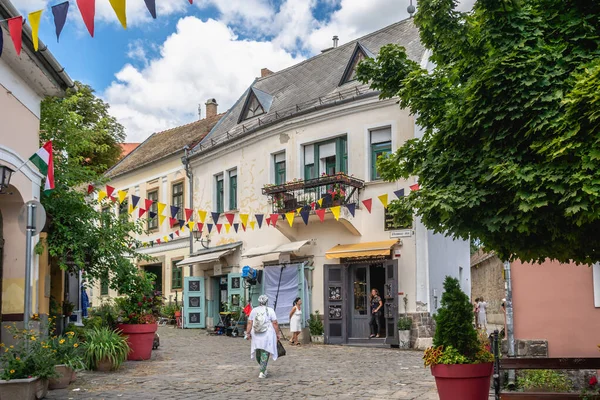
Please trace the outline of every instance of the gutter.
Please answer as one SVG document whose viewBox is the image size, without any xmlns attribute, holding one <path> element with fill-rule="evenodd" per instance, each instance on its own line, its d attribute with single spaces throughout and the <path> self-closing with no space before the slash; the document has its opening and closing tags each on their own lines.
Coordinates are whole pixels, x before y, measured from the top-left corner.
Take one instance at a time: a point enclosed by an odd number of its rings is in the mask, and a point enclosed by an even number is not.
<svg viewBox="0 0 600 400">
<path fill-rule="evenodd" d="M 28 24 L 23 26 L 23 45 L 27 49 L 29 54 L 39 67 L 49 72 L 50 78 L 55 82 L 56 86 L 64 90 L 75 87 L 75 84 L 66 72 L 64 67 L 59 63 L 41 40 L 38 40 L 39 52 L 34 51 L 31 27 Z M 5 19 L 19 16 L 21 15 L 9 0 L 0 0 L 0 18 Z"/>
</svg>

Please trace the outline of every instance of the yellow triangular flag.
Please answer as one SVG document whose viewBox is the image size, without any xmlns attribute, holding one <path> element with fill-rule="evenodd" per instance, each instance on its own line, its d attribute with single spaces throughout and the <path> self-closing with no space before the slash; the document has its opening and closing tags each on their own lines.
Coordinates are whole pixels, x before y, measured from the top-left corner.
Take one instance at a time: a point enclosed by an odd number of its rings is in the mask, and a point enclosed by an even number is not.
<svg viewBox="0 0 600 400">
<path fill-rule="evenodd" d="M 127 196 L 127 192 L 125 191 L 120 190 L 119 189 L 118 194 L 119 203 L 122 203 L 125 199 Z"/>
<path fill-rule="evenodd" d="M 166 208 L 166 204 L 158 202 L 157 205 L 157 210 L 159 215 L 162 215 L 165 208 Z"/>
<path fill-rule="evenodd" d="M 242 225 L 246 226 L 248 225 L 248 221 L 249 215 L 247 214 L 239 214 L 240 222 L 241 220 Z"/>
<path fill-rule="evenodd" d="M 127 29 L 126 8 L 126 0 L 109 0 L 110 3 L 124 29 Z"/>
<path fill-rule="evenodd" d="M 321 208 L 323 203 L 323 198 L 321 198 L 316 202 L 318 203 Z"/>
<path fill-rule="evenodd" d="M 292 211 L 285 214 L 287 220 L 290 226 L 291 227 L 292 227 L 294 220 L 295 214 L 296 213 Z"/>
<path fill-rule="evenodd" d="M 131 214 L 132 214 L 134 210 L 134 208 L 132 204 L 130 202 L 129 207 L 128 211 L 130 215 Z"/>
<path fill-rule="evenodd" d="M 195 222 L 191 221 L 189 223 L 188 221 L 188 226 L 191 232 L 192 230 L 193 232 L 194 225 L 195 227 Z"/>
<path fill-rule="evenodd" d="M 166 244 L 169 240 L 168 241 L 168 236 L 164 236 L 163 239 L 163 240 Z"/>
<path fill-rule="evenodd" d="M 302 210 L 302 207 L 296 209 L 296 213 L 299 215 Z"/>
<path fill-rule="evenodd" d="M 100 202 L 104 199 L 106 198 L 107 194 L 105 191 L 101 190 L 100 190 L 98 194 L 98 201 Z"/>
<path fill-rule="evenodd" d="M 39 40 L 38 39 L 38 34 L 40 23 L 41 17 L 43 10 L 39 10 L 39 11 L 32 12 L 28 14 L 28 20 L 31 26 L 32 32 L 32 39 L 35 51 L 38 51 Z"/>
<path fill-rule="evenodd" d="M 379 196 L 378 197 L 378 198 L 381 202 L 383 204 L 384 208 L 387 208 L 388 204 L 388 194 L 384 194 Z"/>
<path fill-rule="evenodd" d="M 256 221 L 250 221 L 250 226 L 253 231 L 255 229 Z"/>
<path fill-rule="evenodd" d="M 180 232 L 183 233 L 185 232 L 185 225 L 180 228 Z"/>
<path fill-rule="evenodd" d="M 207 211 L 203 210 L 198 210 L 199 221 L 202 223 L 206 222 L 205 221 L 206 215 L 207 215 Z"/>
<path fill-rule="evenodd" d="M 159 225 L 162 225 L 164 221 L 166 218 L 166 216 L 161 215 L 157 216 L 159 217 Z"/>
<path fill-rule="evenodd" d="M 336 220 L 339 220 L 341 208 L 341 206 L 333 206 L 335 207 L 331 207 L 330 209 L 334 216 Z"/>
<path fill-rule="evenodd" d="M 227 234 L 228 233 L 229 233 L 231 227 L 232 226 L 227 223 L 224 224 L 224 226 Z"/>
</svg>

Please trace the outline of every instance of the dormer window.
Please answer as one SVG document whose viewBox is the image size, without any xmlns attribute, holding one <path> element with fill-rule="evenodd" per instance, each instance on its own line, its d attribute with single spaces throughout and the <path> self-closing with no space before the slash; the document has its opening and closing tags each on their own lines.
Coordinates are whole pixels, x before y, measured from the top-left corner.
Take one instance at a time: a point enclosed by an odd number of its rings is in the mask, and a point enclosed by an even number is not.
<svg viewBox="0 0 600 400">
<path fill-rule="evenodd" d="M 341 79 L 339 85 L 340 86 L 348 82 L 354 81 L 356 78 L 356 70 L 359 63 L 364 59 L 368 57 L 374 57 L 374 55 L 367 49 L 359 43 L 357 43 L 353 53 Z"/>
<path fill-rule="evenodd" d="M 248 92 L 248 93 L 244 107 L 239 119 L 238 123 L 259 116 L 268 112 L 273 100 L 270 95 L 262 91 L 252 87 Z"/>
<path fill-rule="evenodd" d="M 263 108 L 254 94 L 252 92 L 251 97 L 246 111 L 246 115 L 244 119 L 248 119 L 265 113 L 265 112 Z"/>
</svg>

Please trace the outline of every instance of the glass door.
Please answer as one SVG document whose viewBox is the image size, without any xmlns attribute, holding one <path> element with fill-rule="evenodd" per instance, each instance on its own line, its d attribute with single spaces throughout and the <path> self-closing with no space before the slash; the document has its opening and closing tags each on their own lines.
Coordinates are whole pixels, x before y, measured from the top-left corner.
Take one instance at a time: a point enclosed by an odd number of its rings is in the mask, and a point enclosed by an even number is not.
<svg viewBox="0 0 600 400">
<path fill-rule="evenodd" d="M 370 309 L 369 300 L 370 286 L 368 268 L 364 265 L 356 265 L 351 267 L 351 273 L 350 271 L 351 281 L 352 305 L 349 338 L 369 338 L 369 333 Z"/>
</svg>

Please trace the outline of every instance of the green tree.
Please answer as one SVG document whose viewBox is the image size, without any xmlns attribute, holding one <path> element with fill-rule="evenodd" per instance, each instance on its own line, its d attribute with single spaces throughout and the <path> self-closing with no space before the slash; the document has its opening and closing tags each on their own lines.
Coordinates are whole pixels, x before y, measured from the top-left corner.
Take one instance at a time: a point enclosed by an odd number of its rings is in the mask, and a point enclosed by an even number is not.
<svg viewBox="0 0 600 400">
<path fill-rule="evenodd" d="M 466 239 L 474 236 L 505 260 L 519 258 L 526 261 L 541 261 L 546 258 L 587 263 L 600 261 L 600 111 L 600 5 L 597 1 L 577 0 L 478 0 L 470 13 L 457 12 L 455 0 L 420 0 L 415 20 L 423 43 L 430 51 L 434 68 L 427 70 L 407 58 L 404 48 L 394 45 L 384 46 L 376 59 L 365 59 L 358 68 L 358 79 L 379 90 L 382 98 L 399 97 L 401 106 L 410 110 L 423 130 L 423 138 L 410 140 L 394 154 L 381 160 L 378 167 L 383 179 L 390 180 L 418 176 L 421 189 L 408 195 L 407 201 L 428 228 Z"/>
<path fill-rule="evenodd" d="M 109 198 L 100 205 L 87 194 L 87 184 L 92 183 L 104 183 L 102 173 L 118 159 L 121 150 L 119 144 L 124 138 L 124 128 L 108 113 L 109 105 L 93 95 L 93 90 L 88 86 L 77 82 L 75 90 L 69 90 L 65 98 L 49 97 L 42 102 L 40 142 L 53 141 L 55 165 L 55 189 L 41 199 L 48 216 L 48 231 L 47 244 L 50 255 L 62 269 L 74 271 L 84 269 L 89 281 L 109 277 L 113 288 L 118 289 L 117 284 L 122 283 L 131 272 L 131 260 L 146 258 L 135 252 L 140 243 L 131 235 L 143 232 L 142 224 L 118 217 L 115 212 L 102 212 L 107 210 L 114 211 L 116 206 Z"/>
</svg>

